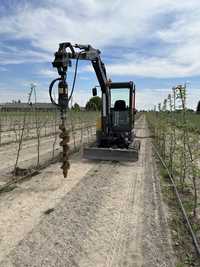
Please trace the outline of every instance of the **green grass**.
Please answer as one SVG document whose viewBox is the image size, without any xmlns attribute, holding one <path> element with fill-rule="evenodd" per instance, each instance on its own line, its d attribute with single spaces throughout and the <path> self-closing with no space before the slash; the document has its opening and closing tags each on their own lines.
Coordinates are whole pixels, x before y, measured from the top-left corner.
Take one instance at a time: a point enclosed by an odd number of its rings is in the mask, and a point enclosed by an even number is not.
<svg viewBox="0 0 200 267">
<path fill-rule="evenodd" d="M 173 113 L 165 112 L 148 112 L 147 115 L 148 120 L 154 125 L 156 122 L 157 124 L 159 120 L 161 124 L 169 124 L 174 125 L 179 128 L 183 128 L 183 118 L 181 112 L 171 112 Z M 188 130 L 193 132 L 200 133 L 200 114 L 198 114 L 190 112 L 186 112 L 187 128 Z"/>
</svg>

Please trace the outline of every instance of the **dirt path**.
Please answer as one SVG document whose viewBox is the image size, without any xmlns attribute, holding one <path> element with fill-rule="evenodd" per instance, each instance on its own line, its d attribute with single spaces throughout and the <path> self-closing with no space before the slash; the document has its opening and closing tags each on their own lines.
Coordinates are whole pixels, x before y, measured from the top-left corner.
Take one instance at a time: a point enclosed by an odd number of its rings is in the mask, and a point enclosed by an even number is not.
<svg viewBox="0 0 200 267">
<path fill-rule="evenodd" d="M 82 178 L 93 166 L 95 165 L 89 162 L 80 162 L 80 155 L 75 155 L 71 161 L 71 167 L 68 179 L 63 179 L 61 170 L 60 169 L 60 164 L 54 164 L 47 168 L 40 174 L 30 180 L 18 185 L 16 189 L 8 193 L 0 195 L 0 258 L 0 262 L 10 251 L 12 249 L 38 224 L 43 217 L 46 210 L 50 208 L 54 208 L 61 200 Z"/>
<path fill-rule="evenodd" d="M 150 139 L 142 137 L 139 162 L 132 163 L 102 162 L 97 163 L 75 159 L 68 179 L 63 180 L 58 172 L 57 165 L 46 169 L 43 174 L 33 180 L 24 183 L 14 192 L 2 196 L 0 210 L 0 218 L 4 218 L 0 225 L 0 245 L 3 249 L 0 253 L 0 266 L 4 267 L 11 266 L 19 267 L 24 266 L 78 266 L 82 267 L 105 266 L 160 266 L 174 266 L 174 259 L 171 247 L 164 209 L 160 193 L 159 180 L 156 173 L 155 164 L 152 154 Z M 143 116 L 137 123 L 137 136 L 148 136 L 148 130 Z M 50 214 L 43 214 L 47 208 L 55 208 Z"/>
</svg>

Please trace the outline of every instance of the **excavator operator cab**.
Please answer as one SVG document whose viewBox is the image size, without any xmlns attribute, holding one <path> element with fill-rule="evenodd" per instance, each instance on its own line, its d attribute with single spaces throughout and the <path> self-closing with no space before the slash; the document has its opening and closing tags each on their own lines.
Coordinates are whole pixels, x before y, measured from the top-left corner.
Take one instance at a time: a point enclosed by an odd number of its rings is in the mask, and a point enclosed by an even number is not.
<svg viewBox="0 0 200 267">
<path fill-rule="evenodd" d="M 109 97 L 107 101 L 103 96 L 102 99 L 102 112 L 106 108 L 109 115 L 107 116 L 108 120 L 108 125 L 107 123 L 108 130 L 108 134 L 104 135 L 102 130 L 97 129 L 97 144 L 101 147 L 113 147 L 128 148 L 131 143 L 133 142 L 134 134 L 133 130 L 134 126 L 135 104 L 135 85 L 131 82 L 114 82 L 116 83 L 111 82 L 109 85 Z M 103 121 L 103 115 L 102 118 Z"/>
<path fill-rule="evenodd" d="M 133 128 L 134 124 L 134 109 L 135 111 L 134 99 L 135 89 L 132 82 L 130 83 L 111 83 L 110 88 L 111 102 L 111 106 L 110 110 L 111 114 L 111 128 L 112 132 L 131 132 Z"/>
</svg>

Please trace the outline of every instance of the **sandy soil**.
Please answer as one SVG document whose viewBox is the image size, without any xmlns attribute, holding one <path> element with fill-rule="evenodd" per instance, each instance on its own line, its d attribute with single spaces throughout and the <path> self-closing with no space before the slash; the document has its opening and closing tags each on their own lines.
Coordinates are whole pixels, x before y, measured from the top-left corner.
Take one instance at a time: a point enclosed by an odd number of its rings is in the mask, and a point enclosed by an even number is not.
<svg viewBox="0 0 200 267">
<path fill-rule="evenodd" d="M 150 139 L 142 137 L 139 161 L 134 163 L 102 162 L 96 162 L 81 160 L 79 155 L 73 158 L 71 170 L 67 179 L 63 179 L 57 163 L 45 169 L 43 173 L 21 184 L 13 191 L 0 196 L 0 266 L 5 267 L 16 266 L 79 266 L 83 267 L 104 266 L 153 266 L 174 266 L 174 259 L 166 217 L 161 195 L 159 180 L 155 166 L 155 161 L 152 155 Z M 137 136 L 148 136 L 148 130 L 143 116 L 137 121 Z"/>
</svg>

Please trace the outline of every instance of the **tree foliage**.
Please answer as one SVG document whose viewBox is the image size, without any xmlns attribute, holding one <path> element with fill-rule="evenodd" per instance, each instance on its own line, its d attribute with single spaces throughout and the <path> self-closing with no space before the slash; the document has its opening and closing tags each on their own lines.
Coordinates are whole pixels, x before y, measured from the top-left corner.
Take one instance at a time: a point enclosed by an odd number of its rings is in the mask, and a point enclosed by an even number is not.
<svg viewBox="0 0 200 267">
<path fill-rule="evenodd" d="M 78 103 L 75 103 L 73 107 L 71 108 L 75 111 L 80 111 L 80 107 Z"/>
<path fill-rule="evenodd" d="M 86 104 L 86 110 L 90 110 L 99 111 L 101 110 L 101 105 L 102 101 L 100 97 L 99 96 L 95 96 L 91 98 L 90 99 Z"/>
</svg>

